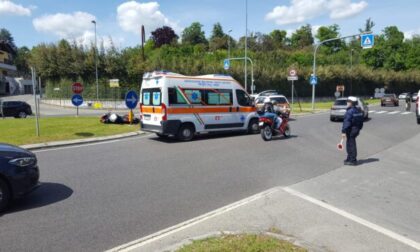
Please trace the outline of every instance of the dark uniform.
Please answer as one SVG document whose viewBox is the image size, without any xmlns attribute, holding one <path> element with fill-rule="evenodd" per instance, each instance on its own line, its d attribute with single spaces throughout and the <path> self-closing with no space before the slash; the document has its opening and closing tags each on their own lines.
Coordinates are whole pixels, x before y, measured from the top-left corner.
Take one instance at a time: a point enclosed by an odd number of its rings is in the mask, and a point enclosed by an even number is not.
<svg viewBox="0 0 420 252">
<path fill-rule="evenodd" d="M 352 106 L 347 109 L 344 120 L 342 129 L 342 133 L 346 135 L 346 147 L 348 156 L 346 161 L 353 164 L 357 164 L 357 153 L 356 138 L 359 134 L 361 129 L 363 128 L 364 115 L 362 110 L 354 106 Z"/>
</svg>

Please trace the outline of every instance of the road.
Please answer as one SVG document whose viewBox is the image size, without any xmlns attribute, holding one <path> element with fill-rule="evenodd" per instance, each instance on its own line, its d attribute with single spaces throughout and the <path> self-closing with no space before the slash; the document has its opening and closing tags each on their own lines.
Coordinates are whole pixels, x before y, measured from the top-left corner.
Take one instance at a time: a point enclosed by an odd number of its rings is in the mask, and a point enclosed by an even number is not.
<svg viewBox="0 0 420 252">
<path fill-rule="evenodd" d="M 203 136 L 191 142 L 162 141 L 151 135 L 107 143 L 41 151 L 37 152 L 43 186 L 25 199 L 18 201 L 12 209 L 0 217 L 0 251 L 100 251 L 111 248 L 184 221 L 228 204 L 276 186 L 289 186 L 312 179 L 342 167 L 344 155 L 336 150 L 336 144 L 339 140 L 341 123 L 330 123 L 328 114 L 319 114 L 299 118 L 290 122 L 294 137 L 264 142 L 259 135 L 236 135 Z M 414 114 L 391 113 L 403 109 L 374 107 L 371 116 L 358 140 L 360 162 L 369 162 L 368 157 L 409 139 L 420 132 L 419 126 L 415 123 Z M 405 221 L 401 229 L 408 228 Z M 411 233 L 416 227 L 409 227 Z M 398 208 L 393 213 L 398 215 Z M 410 212 L 414 217 L 417 212 Z"/>
</svg>

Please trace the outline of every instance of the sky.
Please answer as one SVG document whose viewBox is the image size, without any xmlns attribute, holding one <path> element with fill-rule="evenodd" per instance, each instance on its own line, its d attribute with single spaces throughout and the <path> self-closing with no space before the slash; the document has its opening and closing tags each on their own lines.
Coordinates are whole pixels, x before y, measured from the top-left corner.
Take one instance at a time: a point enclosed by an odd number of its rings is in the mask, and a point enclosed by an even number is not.
<svg viewBox="0 0 420 252">
<path fill-rule="evenodd" d="M 85 0 L 60 1 L 56 0 L 0 0 L 0 28 L 6 28 L 11 32 L 15 39 L 16 46 L 26 46 L 31 47 L 43 42 L 50 43 L 56 42 L 60 39 L 65 39 L 88 45 L 94 40 L 94 25 L 91 21 L 96 19 L 98 41 L 103 41 L 105 46 L 110 46 L 110 37 L 116 47 L 121 48 L 138 45 L 140 40 L 140 25 L 145 25 L 147 36 L 155 29 L 164 25 L 171 26 L 180 37 L 184 28 L 197 21 L 202 24 L 208 38 L 215 22 L 220 22 L 226 32 L 232 30 L 231 35 L 237 39 L 245 34 L 245 13 L 246 0 L 172 0 L 133 1 Z M 260 0 L 248 0 L 248 32 L 257 32 L 268 33 L 275 29 L 287 30 L 289 35 L 296 29 L 305 24 L 312 24 L 314 33 L 319 26 L 337 24 L 341 27 L 340 32 L 342 36 L 356 34 L 359 28 L 363 27 L 366 19 L 370 17 L 375 22 L 374 33 L 380 33 L 386 26 L 395 25 L 409 38 L 414 34 L 420 34 L 420 24 L 418 20 L 420 13 L 420 0 Z"/>
</svg>

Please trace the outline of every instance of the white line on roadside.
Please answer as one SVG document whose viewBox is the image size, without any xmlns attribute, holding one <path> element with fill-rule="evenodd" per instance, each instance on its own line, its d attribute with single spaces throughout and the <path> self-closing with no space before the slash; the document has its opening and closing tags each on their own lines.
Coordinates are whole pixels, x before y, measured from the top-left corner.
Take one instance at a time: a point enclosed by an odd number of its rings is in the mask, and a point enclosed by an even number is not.
<svg viewBox="0 0 420 252">
<path fill-rule="evenodd" d="M 150 243 L 163 238 L 172 234 L 193 226 L 202 222 L 220 215 L 233 210 L 237 208 L 257 200 L 272 194 L 280 190 L 280 188 L 277 187 L 270 189 L 246 198 L 228 205 L 194 218 L 178 224 L 174 226 L 164 229 L 155 233 L 136 240 L 130 242 L 111 249 L 105 252 L 112 252 L 131 251 L 139 248 Z"/>
<path fill-rule="evenodd" d="M 400 113 L 400 111 L 394 111 L 392 112 L 387 113 L 391 115 L 392 115 Z"/>
<path fill-rule="evenodd" d="M 60 147 L 54 148 L 50 148 L 46 147 L 45 149 L 35 150 L 31 152 L 35 153 L 39 153 L 43 152 L 56 151 L 70 149 L 84 147 L 88 147 L 98 145 L 113 143 L 122 141 L 126 141 L 144 138 L 149 136 L 149 134 L 145 134 L 147 135 L 139 136 L 127 137 L 127 138 L 112 140 L 99 142 L 87 144 L 80 143 L 82 144 L 77 144 L 69 146 Z"/>
<path fill-rule="evenodd" d="M 323 202 L 307 195 L 295 190 L 288 187 L 284 187 L 283 190 L 294 196 L 298 197 L 335 213 L 346 218 L 362 225 L 378 232 L 400 242 L 404 244 L 414 248 L 420 251 L 420 243 L 405 237 L 390 230 L 368 221 L 352 214 L 345 211 Z"/>
<path fill-rule="evenodd" d="M 376 112 L 376 114 L 383 114 L 388 112 L 386 111 L 380 111 Z"/>
<path fill-rule="evenodd" d="M 405 112 L 401 113 L 401 115 L 405 115 L 412 114 L 412 112 Z"/>
</svg>

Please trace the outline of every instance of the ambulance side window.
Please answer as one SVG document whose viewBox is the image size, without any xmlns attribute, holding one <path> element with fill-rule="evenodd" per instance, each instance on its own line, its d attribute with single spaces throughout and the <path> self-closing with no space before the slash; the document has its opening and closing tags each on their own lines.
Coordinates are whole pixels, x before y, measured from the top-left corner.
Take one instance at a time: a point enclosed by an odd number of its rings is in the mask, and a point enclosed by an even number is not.
<svg viewBox="0 0 420 252">
<path fill-rule="evenodd" d="M 238 103 L 240 106 L 252 106 L 252 101 L 248 95 L 245 91 L 241 90 L 237 89 L 239 90 L 236 90 L 236 94 Z"/>
<path fill-rule="evenodd" d="M 216 90 L 206 90 L 206 103 L 209 105 L 231 105 L 232 103 L 232 90 L 226 89 L 220 89 Z"/>
<path fill-rule="evenodd" d="M 168 88 L 169 101 L 169 105 L 183 105 L 187 104 L 186 100 L 184 98 L 180 92 L 181 91 L 176 90 L 176 88 Z"/>
<path fill-rule="evenodd" d="M 187 98 L 191 103 L 192 104 L 202 104 L 203 101 L 202 96 L 202 91 L 198 89 L 185 89 L 184 92 Z"/>
</svg>

